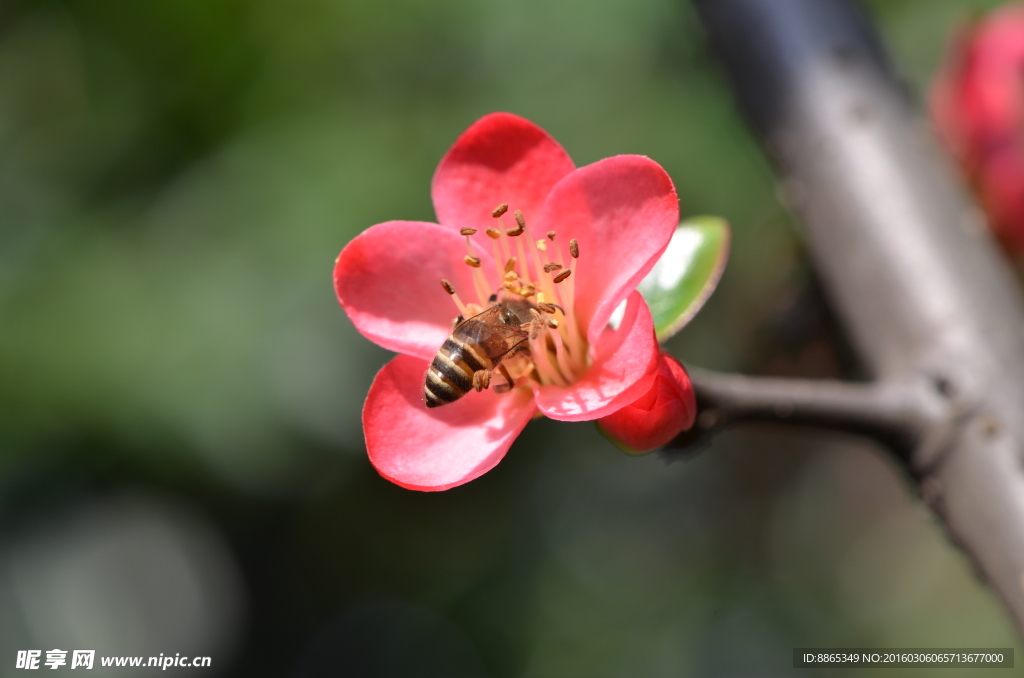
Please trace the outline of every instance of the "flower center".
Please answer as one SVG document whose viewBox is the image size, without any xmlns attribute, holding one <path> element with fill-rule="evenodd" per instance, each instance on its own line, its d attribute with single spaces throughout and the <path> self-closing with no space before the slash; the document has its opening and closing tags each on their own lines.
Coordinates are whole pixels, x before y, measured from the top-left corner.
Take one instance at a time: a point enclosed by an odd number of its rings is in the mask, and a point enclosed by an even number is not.
<svg viewBox="0 0 1024 678">
<path fill-rule="evenodd" d="M 544 384 L 566 386 L 574 382 L 588 366 L 588 345 L 574 314 L 574 273 L 580 253 L 577 240 L 569 240 L 566 258 L 555 231 L 549 231 L 544 238 L 534 239 L 520 210 L 514 212 L 515 227 L 509 229 L 504 221 L 509 205 L 501 204 L 491 214 L 497 225 L 483 229 L 489 239 L 495 266 L 494 271 L 485 271 L 475 250 L 472 237 L 479 232 L 475 228 L 463 228 L 460 232 L 466 239 L 467 254 L 463 261 L 473 269 L 475 302 L 465 303 L 448 280 L 442 280 L 442 285 L 454 301 L 461 316 L 469 318 L 496 304 L 508 303 L 512 300 L 525 300 L 529 305 L 530 320 L 518 326 L 528 334 L 524 344 L 528 351 L 517 350 L 502 361 L 499 370 L 510 386 L 520 386 L 531 380 Z"/>
</svg>

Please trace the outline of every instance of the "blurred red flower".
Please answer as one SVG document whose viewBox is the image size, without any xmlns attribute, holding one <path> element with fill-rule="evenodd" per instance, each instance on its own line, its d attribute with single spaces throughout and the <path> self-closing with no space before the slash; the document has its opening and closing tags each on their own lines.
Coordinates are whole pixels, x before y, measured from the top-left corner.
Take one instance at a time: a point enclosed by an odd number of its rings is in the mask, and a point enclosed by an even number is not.
<svg viewBox="0 0 1024 678">
<path fill-rule="evenodd" d="M 381 475 L 405 488 L 440 491 L 472 480 L 495 466 L 531 418 L 541 415 L 566 422 L 604 418 L 633 403 L 664 402 L 663 382 L 672 381 L 671 393 L 687 403 L 678 411 L 693 412 L 693 393 L 682 367 L 664 372 L 649 308 L 635 287 L 666 249 L 678 222 L 678 201 L 672 182 L 660 166 L 642 156 L 617 156 L 577 169 L 563 148 L 535 124 L 511 114 L 495 113 L 480 119 L 461 135 L 440 163 L 432 183 L 433 200 L 439 223 L 392 221 L 373 226 L 352 240 L 338 256 L 333 276 L 338 299 L 359 332 L 381 346 L 399 353 L 375 378 L 364 405 L 363 424 L 369 458 Z M 497 291 L 560 306 L 557 327 L 546 327 L 529 341 L 530 351 L 505 361 L 515 384 L 509 393 L 497 393 L 495 388 L 471 393 L 444 407 L 426 408 L 423 385 L 428 366 L 450 332 L 455 314 L 469 316 L 488 307 L 488 296 Z M 658 417 L 622 419 L 615 430 L 631 440 L 660 440 L 693 418 L 668 421 Z M 504 202 L 525 223 L 509 229 L 491 211 Z M 624 303 L 624 314 L 610 325 L 614 311 Z M 447 294 L 440 279 L 465 296 Z"/>
<path fill-rule="evenodd" d="M 942 68 L 933 80 L 930 104 L 932 119 L 941 138 L 955 156 L 975 190 L 997 234 L 1012 252 L 1024 252 L 1024 3 L 1006 5 L 966 27 L 953 41 Z"/>
</svg>

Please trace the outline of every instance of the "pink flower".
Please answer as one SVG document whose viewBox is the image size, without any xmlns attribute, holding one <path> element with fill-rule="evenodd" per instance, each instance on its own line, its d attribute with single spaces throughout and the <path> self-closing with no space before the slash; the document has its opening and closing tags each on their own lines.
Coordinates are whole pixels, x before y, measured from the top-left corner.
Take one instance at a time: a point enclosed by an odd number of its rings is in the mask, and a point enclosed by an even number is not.
<svg viewBox="0 0 1024 678">
<path fill-rule="evenodd" d="M 632 403 L 598 420 L 598 426 L 603 432 L 631 452 L 642 452 L 663 446 L 680 433 L 693 425 L 696 417 L 696 404 L 692 385 L 683 367 L 675 358 L 664 352 L 660 354 L 658 373 L 649 391 Z"/>
<path fill-rule="evenodd" d="M 954 154 L 977 193 L 997 234 L 1014 251 L 1024 250 L 1024 75 L 1024 4 L 1016 3 L 1005 6 L 967 28 L 952 44 L 943 67 L 933 81 L 930 105 L 932 118 L 941 138 Z"/>
<path fill-rule="evenodd" d="M 649 309 L 635 287 L 665 250 L 678 222 L 677 196 L 669 177 L 659 165 L 642 156 L 617 156 L 577 169 L 560 145 L 531 122 L 504 112 L 482 117 L 461 135 L 440 163 L 432 182 L 432 197 L 440 224 L 394 220 L 373 226 L 352 240 L 339 254 L 334 273 L 336 296 L 359 332 L 381 346 L 400 353 L 377 374 L 364 405 L 363 424 L 369 458 L 381 475 L 407 489 L 442 490 L 465 483 L 495 467 L 530 419 L 539 415 L 566 421 L 595 420 L 609 415 L 661 388 L 659 351 Z M 540 312 L 528 354 L 520 353 L 501 362 L 515 383 L 509 392 L 497 392 L 505 380 L 495 374 L 491 389 L 469 393 L 449 405 L 427 408 L 423 399 L 426 369 L 451 331 L 456 314 L 468 317 L 487 308 L 490 295 L 500 290 L 503 297 L 557 305 L 550 315 Z M 613 330 L 608 321 L 623 301 L 626 309 Z M 689 383 L 681 368 L 671 374 L 676 381 Z M 509 205 L 506 215 L 491 216 L 501 203 Z"/>
</svg>

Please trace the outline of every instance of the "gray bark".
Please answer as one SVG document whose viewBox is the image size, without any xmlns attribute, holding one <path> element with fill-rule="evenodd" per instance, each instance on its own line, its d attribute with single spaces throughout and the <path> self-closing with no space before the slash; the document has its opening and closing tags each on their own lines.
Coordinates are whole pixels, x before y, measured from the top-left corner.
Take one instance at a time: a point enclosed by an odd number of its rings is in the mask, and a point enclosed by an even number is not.
<svg viewBox="0 0 1024 678">
<path fill-rule="evenodd" d="M 904 420 L 913 441 L 904 458 L 930 506 L 1008 607 L 1020 630 L 1024 627 L 1024 300 L 1007 264 L 945 157 L 939 152 L 920 111 L 890 67 L 868 19 L 851 0 L 694 0 L 715 48 L 724 61 L 742 110 L 775 164 L 786 195 L 804 223 L 811 256 L 828 295 L 866 369 L 874 376 L 879 393 L 901 393 L 899 401 L 915 403 L 906 411 L 891 410 Z M 711 378 L 704 395 L 718 382 Z"/>
</svg>

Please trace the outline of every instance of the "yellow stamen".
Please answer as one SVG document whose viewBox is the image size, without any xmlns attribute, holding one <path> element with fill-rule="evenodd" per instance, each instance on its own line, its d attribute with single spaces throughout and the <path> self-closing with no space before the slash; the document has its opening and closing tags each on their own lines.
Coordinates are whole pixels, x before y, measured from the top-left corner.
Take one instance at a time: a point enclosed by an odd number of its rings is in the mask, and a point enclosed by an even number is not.
<svg viewBox="0 0 1024 678">
<path fill-rule="evenodd" d="M 507 235 L 506 237 L 505 233 L 504 224 L 503 220 L 500 220 L 502 228 L 499 233 L 499 237 L 501 244 L 502 253 L 503 255 L 502 260 L 508 260 L 512 256 L 509 248 Z"/>
<path fill-rule="evenodd" d="M 518 260 L 520 263 L 520 276 L 526 280 L 530 280 L 530 273 L 527 266 L 527 260 L 526 258 L 522 239 L 517 238 L 516 241 L 517 249 L 519 257 Z"/>
<path fill-rule="evenodd" d="M 491 240 L 493 260 L 499 283 L 501 282 L 503 275 L 503 271 L 500 263 L 499 248 L 496 240 Z M 494 229 L 488 229 L 488 235 L 490 235 L 490 231 Z M 496 237 L 501 237 L 496 231 Z"/>
<path fill-rule="evenodd" d="M 547 340 L 545 333 L 538 338 L 530 340 L 531 348 L 531 353 L 534 359 L 533 363 L 542 383 L 553 383 L 560 386 L 567 386 L 568 382 L 564 379 L 558 370 L 552 365 L 546 344 Z"/>
<path fill-rule="evenodd" d="M 562 374 L 570 381 L 576 380 L 576 374 L 572 367 L 566 348 L 563 343 L 560 333 L 556 331 L 549 332 L 553 337 L 555 346 L 556 360 Z M 552 323 L 555 320 L 551 319 Z"/>
<path fill-rule="evenodd" d="M 483 273 L 480 269 L 481 263 L 481 259 L 477 257 L 470 239 L 467 235 L 466 240 L 468 254 L 464 259 L 465 263 L 473 268 L 474 287 L 480 304 L 484 306 L 489 295 L 490 286 L 487 282 Z"/>
<path fill-rule="evenodd" d="M 542 269 L 541 252 L 535 247 L 531 245 L 530 249 L 537 281 L 543 286 L 541 271 Z M 523 226 L 532 245 L 535 245 L 537 241 L 535 241 L 528 227 L 525 226 L 525 220 Z"/>
<path fill-rule="evenodd" d="M 447 279 L 441 279 L 441 283 L 446 292 L 451 296 L 459 311 L 459 315 L 467 316 L 467 308 L 466 306 L 459 297 L 453 285 Z"/>
<path fill-rule="evenodd" d="M 565 312 L 570 325 L 568 331 L 569 343 L 575 353 L 580 353 L 585 342 L 583 334 L 576 321 L 574 310 L 575 289 L 576 275 L 569 275 L 567 281 L 561 286 L 566 301 Z M 577 240 L 571 239 L 569 245 L 571 257 L 567 273 L 571 274 L 575 272 L 579 255 L 579 248 Z"/>
</svg>

